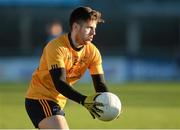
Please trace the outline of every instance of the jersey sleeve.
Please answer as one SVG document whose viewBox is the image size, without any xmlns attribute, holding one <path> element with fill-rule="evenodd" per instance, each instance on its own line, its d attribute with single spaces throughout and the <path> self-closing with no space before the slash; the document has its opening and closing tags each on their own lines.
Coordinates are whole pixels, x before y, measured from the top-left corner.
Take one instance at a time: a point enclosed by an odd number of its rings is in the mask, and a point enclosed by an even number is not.
<svg viewBox="0 0 180 130">
<path fill-rule="evenodd" d="M 48 70 L 51 70 L 53 68 L 65 68 L 64 60 L 64 56 L 65 54 L 63 52 L 63 48 L 58 46 L 57 43 L 53 42 L 50 42 L 45 49 L 46 63 L 47 61 Z"/>
<path fill-rule="evenodd" d="M 91 75 L 98 74 L 104 74 L 102 64 L 102 60 L 101 55 L 98 49 L 96 48 L 95 47 L 93 55 L 92 60 L 89 67 L 89 71 Z"/>
</svg>

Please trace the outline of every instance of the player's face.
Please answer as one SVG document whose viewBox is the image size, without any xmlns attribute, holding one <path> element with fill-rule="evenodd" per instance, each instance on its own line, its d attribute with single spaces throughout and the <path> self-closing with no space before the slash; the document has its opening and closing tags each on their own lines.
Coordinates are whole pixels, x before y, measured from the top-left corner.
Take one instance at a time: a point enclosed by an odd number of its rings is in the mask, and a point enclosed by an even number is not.
<svg viewBox="0 0 180 130">
<path fill-rule="evenodd" d="M 93 38 L 96 33 L 96 31 L 97 21 L 93 20 L 88 20 L 87 22 L 83 22 L 80 24 L 79 25 L 77 32 L 76 38 L 76 42 L 80 44 L 81 45 L 85 45 L 89 43 L 93 40 Z"/>
</svg>

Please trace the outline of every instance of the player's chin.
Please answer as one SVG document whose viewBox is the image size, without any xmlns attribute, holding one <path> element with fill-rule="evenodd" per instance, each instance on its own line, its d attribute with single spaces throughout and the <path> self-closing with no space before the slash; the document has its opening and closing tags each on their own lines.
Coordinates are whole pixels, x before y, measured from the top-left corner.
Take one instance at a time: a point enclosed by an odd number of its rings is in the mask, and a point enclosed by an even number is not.
<svg viewBox="0 0 180 130">
<path fill-rule="evenodd" d="M 88 44 L 91 43 L 92 40 L 88 40 L 83 43 L 86 45 Z"/>
<path fill-rule="evenodd" d="M 93 38 L 88 38 L 90 39 L 86 40 L 89 44 L 90 43 L 93 41 Z"/>
</svg>

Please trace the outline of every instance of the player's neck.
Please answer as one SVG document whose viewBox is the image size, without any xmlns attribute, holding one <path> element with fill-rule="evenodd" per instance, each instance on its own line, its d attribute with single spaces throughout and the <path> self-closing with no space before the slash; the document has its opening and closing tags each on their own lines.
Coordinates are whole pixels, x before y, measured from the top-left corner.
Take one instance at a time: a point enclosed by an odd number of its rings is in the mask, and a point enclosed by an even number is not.
<svg viewBox="0 0 180 130">
<path fill-rule="evenodd" d="M 77 41 L 75 40 L 75 36 L 73 34 L 69 33 L 68 36 L 70 43 L 71 47 L 76 51 L 80 51 L 84 46 L 82 45 L 78 45 L 78 43 L 74 41 Z"/>
<path fill-rule="evenodd" d="M 72 40 L 72 44 L 73 44 L 75 48 L 82 48 L 83 47 L 82 43 L 81 45 L 79 41 L 78 43 L 78 41 L 73 33 L 70 34 Z"/>
</svg>

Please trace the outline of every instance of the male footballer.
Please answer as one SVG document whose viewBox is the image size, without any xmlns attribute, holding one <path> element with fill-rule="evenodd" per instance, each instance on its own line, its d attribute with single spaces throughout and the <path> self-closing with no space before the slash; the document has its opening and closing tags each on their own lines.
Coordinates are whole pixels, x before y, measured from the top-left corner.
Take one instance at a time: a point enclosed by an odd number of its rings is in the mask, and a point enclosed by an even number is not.
<svg viewBox="0 0 180 130">
<path fill-rule="evenodd" d="M 25 104 L 26 110 L 32 122 L 36 128 L 43 129 L 69 129 L 68 125 L 65 118 L 65 114 L 63 110 L 67 99 L 70 99 L 80 104 L 86 108 L 94 118 L 98 117 L 103 111 L 96 107 L 104 105 L 93 100 L 100 92 L 104 92 L 108 91 L 107 86 L 106 88 L 102 65 L 102 61 L 100 53 L 92 42 L 93 38 L 96 33 L 96 27 L 98 23 L 103 22 L 103 20 L 101 17 L 101 13 L 88 7 L 78 7 L 71 13 L 69 23 L 70 21 L 70 32 L 62 35 L 51 41 L 46 45 L 43 51 L 40 61 L 39 66 L 32 75 L 32 79 L 30 83 L 29 88 L 26 95 Z M 75 90 L 72 85 L 80 79 L 86 70 L 88 68 L 93 81 L 94 87 L 96 91 L 95 95 L 87 96 L 82 94 Z"/>
</svg>

